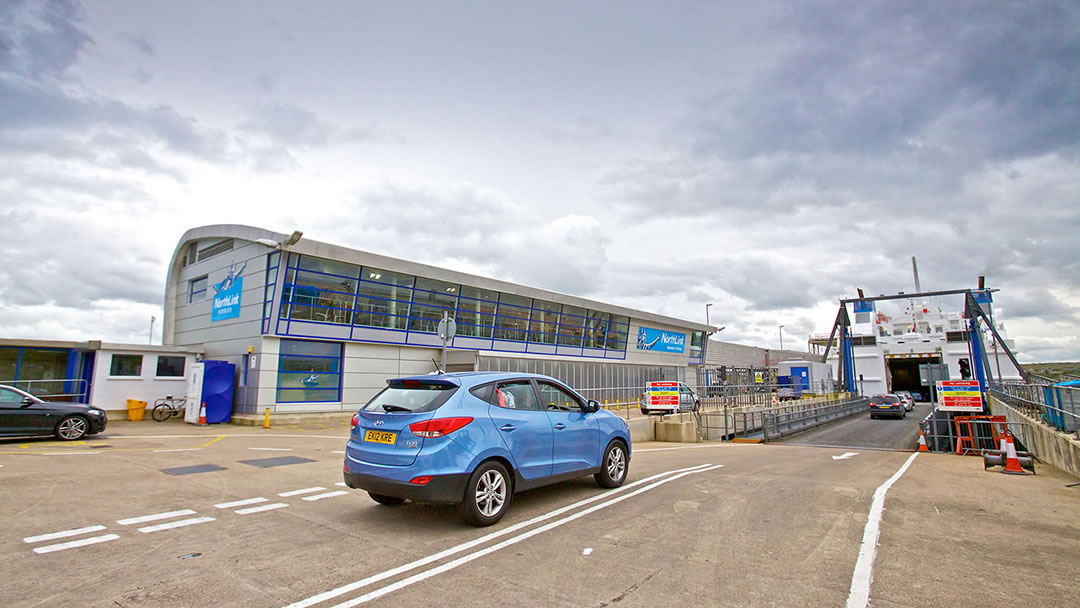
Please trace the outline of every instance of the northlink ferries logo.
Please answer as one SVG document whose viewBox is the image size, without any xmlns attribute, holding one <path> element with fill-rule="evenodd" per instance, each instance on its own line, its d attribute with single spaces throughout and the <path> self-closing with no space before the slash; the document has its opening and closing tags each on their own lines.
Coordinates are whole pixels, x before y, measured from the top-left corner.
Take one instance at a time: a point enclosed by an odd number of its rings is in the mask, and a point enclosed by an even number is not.
<svg viewBox="0 0 1080 608">
<path fill-rule="evenodd" d="M 230 266 L 228 273 L 222 281 L 214 285 L 215 293 L 212 301 L 211 318 L 212 322 L 229 319 L 237 318 L 240 312 L 243 281 L 241 274 L 246 266 L 246 262 L 241 263 L 238 268 L 234 262 Z"/>
<path fill-rule="evenodd" d="M 640 327 L 637 340 L 637 349 L 642 350 L 658 351 L 680 353 L 684 352 L 685 344 L 685 334 L 652 329 L 653 328 Z"/>
</svg>

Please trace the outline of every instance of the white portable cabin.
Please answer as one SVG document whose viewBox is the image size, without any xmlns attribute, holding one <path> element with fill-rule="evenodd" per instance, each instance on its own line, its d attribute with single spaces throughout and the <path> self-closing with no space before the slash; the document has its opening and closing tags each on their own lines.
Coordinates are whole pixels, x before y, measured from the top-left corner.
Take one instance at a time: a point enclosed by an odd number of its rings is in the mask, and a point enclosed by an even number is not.
<svg viewBox="0 0 1080 608">
<path fill-rule="evenodd" d="M 834 377 L 833 367 L 825 363 L 813 361 L 798 360 L 792 361 L 779 362 L 779 376 L 792 376 L 792 386 L 802 386 L 802 392 L 821 394 L 832 392 Z"/>
</svg>

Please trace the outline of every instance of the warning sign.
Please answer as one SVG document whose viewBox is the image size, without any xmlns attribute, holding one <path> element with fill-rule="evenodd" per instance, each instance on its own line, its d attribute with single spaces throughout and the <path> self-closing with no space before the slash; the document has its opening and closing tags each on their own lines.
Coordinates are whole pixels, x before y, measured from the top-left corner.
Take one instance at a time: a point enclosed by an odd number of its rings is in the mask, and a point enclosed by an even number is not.
<svg viewBox="0 0 1080 608">
<path fill-rule="evenodd" d="M 983 403 L 978 381 L 972 380 L 947 380 L 937 382 L 938 408 L 941 411 L 964 412 L 977 412 L 983 410 Z"/>
<path fill-rule="evenodd" d="M 646 393 L 648 409 L 653 410 L 669 409 L 673 410 L 677 410 L 679 406 L 679 389 L 678 382 L 648 382 L 646 388 Z"/>
<path fill-rule="evenodd" d="M 761 372 L 755 372 L 755 378 L 754 382 L 759 384 L 764 382 L 763 381 L 763 373 Z"/>
</svg>

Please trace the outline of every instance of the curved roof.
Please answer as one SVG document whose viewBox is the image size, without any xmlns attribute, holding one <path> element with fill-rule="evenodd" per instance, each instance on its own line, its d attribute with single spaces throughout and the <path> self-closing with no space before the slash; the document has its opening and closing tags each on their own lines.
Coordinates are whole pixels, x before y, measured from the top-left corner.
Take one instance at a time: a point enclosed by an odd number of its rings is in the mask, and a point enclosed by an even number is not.
<svg viewBox="0 0 1080 608">
<path fill-rule="evenodd" d="M 617 314 L 694 331 L 716 332 L 716 327 L 547 290 L 480 276 L 313 240 L 305 236 L 292 246 L 283 246 L 281 250 L 360 265 L 371 265 L 382 269 L 495 291 L 542 299 L 547 301 Z M 224 239 L 233 238 L 251 241 L 267 239 L 283 244 L 289 235 L 261 228 L 236 224 L 216 224 L 187 229 L 177 244 L 170 261 L 165 298 L 165 335 L 171 338 L 171 326 L 175 303 L 176 278 L 182 266 L 180 257 L 189 243 L 209 239 Z"/>
</svg>

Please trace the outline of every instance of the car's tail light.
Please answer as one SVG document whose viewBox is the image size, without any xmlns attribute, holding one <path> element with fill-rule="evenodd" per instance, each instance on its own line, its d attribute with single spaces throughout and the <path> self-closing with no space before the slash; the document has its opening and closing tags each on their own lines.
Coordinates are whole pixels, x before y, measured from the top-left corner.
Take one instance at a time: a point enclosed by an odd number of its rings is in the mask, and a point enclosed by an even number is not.
<svg viewBox="0 0 1080 608">
<path fill-rule="evenodd" d="M 473 421 L 473 417 L 454 417 L 450 418 L 439 418 L 412 424 L 408 427 L 415 436 L 426 438 L 435 438 L 444 436 L 462 428 Z"/>
<path fill-rule="evenodd" d="M 351 421 L 351 429 L 355 429 L 358 425 L 359 422 L 358 417 L 358 413 L 352 416 Z"/>
<path fill-rule="evenodd" d="M 412 479 L 409 483 L 415 485 L 426 485 L 431 481 L 432 477 L 430 476 L 420 476 Z"/>
</svg>

